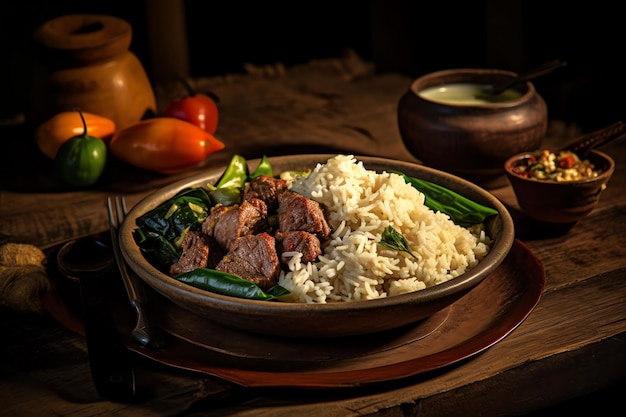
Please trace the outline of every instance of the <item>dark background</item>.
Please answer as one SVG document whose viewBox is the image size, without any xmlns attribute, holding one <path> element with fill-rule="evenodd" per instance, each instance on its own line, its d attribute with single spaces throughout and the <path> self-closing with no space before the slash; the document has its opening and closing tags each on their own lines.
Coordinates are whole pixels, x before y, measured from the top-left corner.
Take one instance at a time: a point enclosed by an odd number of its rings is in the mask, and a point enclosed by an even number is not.
<svg viewBox="0 0 626 417">
<path fill-rule="evenodd" d="M 149 12 L 165 1 L 182 5 L 184 10 L 188 55 L 188 76 L 199 77 L 244 72 L 243 63 L 262 65 L 280 62 L 287 66 L 308 62 L 313 59 L 339 57 L 348 48 L 374 63 L 378 72 L 398 72 L 414 77 L 436 70 L 459 67 L 494 67 L 520 72 L 557 58 L 567 61 L 568 66 L 535 82 L 537 89 L 547 102 L 550 118 L 577 125 L 585 132 L 606 126 L 618 120 L 626 121 L 626 90 L 624 62 L 626 51 L 626 21 L 619 2 L 610 1 L 578 2 L 503 0 L 465 1 L 461 2 L 405 0 L 334 0 L 271 2 L 228 0 L 136 0 L 116 1 L 94 0 L 5 0 L 0 5 L 0 124 L 18 122 L 32 99 L 29 90 L 36 61 L 31 38 L 36 28 L 53 17 L 76 13 L 108 14 L 126 19 L 133 27 L 132 51 L 139 57 L 153 82 L 160 82 L 159 67 L 153 64 L 155 50 L 151 43 L 148 20 Z M 597 404 L 616 404 L 625 389 L 622 384 L 595 395 L 573 400 L 569 405 L 576 411 L 598 410 Z M 536 415 L 556 415 L 561 409 L 554 407 Z M 164 27 L 162 35 L 167 39 L 169 35 Z"/>
<path fill-rule="evenodd" d="M 535 82 L 537 89 L 547 102 L 550 118 L 575 124 L 587 132 L 626 118 L 623 56 L 626 51 L 626 22 L 616 2 L 585 2 L 579 7 L 577 3 L 511 0 L 506 1 L 492 0 L 456 2 L 392 1 L 376 0 L 261 2 L 192 0 L 63 1 L 8 0 L 2 3 L 0 23 L 2 100 L 0 106 L 0 120 L 12 118 L 24 111 L 30 101 L 29 90 L 33 67 L 37 64 L 31 38 L 36 28 L 51 18 L 72 13 L 96 13 L 114 15 L 128 20 L 133 28 L 132 50 L 141 60 L 153 84 L 164 80 L 154 62 L 155 46 L 151 46 L 148 13 L 164 1 L 181 4 L 183 8 L 188 54 L 187 75 L 197 77 L 244 72 L 243 63 L 259 65 L 279 63 L 289 66 L 320 58 L 340 57 L 346 49 L 354 49 L 362 58 L 374 62 L 378 72 L 400 72 L 414 77 L 435 70 L 457 67 L 494 67 L 521 72 L 557 58 L 567 61 L 568 66 Z M 165 27 L 161 36 L 169 36 Z"/>
</svg>

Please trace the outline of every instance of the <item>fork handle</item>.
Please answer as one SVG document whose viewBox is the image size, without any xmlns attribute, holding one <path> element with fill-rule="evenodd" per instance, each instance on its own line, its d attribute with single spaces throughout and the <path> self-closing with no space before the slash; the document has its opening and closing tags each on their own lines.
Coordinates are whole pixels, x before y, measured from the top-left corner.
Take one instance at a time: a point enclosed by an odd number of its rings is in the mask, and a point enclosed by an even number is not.
<svg viewBox="0 0 626 417">
<path fill-rule="evenodd" d="M 135 377 L 128 351 L 118 332 L 112 319 L 108 313 L 104 297 L 104 292 L 97 276 L 89 278 L 80 278 L 79 282 L 86 342 L 88 350 L 90 368 L 94 384 L 99 395 L 104 398 L 121 401 L 131 401 L 135 395 Z"/>
<path fill-rule="evenodd" d="M 160 346 L 163 342 L 158 339 L 158 335 L 146 319 L 145 312 L 145 308 L 142 302 L 138 300 L 131 300 L 131 304 L 137 314 L 137 319 L 135 327 L 132 332 L 132 336 L 144 346 L 149 345 L 156 347 Z"/>
<path fill-rule="evenodd" d="M 129 271 L 125 262 L 119 250 L 119 248 L 114 242 L 113 247 L 119 271 L 127 293 L 131 305 L 136 313 L 136 323 L 132 333 L 134 339 L 144 346 L 158 347 L 162 346 L 163 342 L 161 335 L 156 329 L 150 326 L 147 316 L 145 304 L 147 300 L 142 282 L 138 282 L 137 278 Z"/>
</svg>

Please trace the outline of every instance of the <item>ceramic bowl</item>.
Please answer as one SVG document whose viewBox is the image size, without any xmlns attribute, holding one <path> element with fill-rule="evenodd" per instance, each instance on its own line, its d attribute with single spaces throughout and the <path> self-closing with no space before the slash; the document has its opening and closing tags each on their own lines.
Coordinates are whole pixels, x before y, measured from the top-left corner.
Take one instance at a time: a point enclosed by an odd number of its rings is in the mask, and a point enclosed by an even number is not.
<svg viewBox="0 0 626 417">
<path fill-rule="evenodd" d="M 407 149 L 419 160 L 429 166 L 467 179 L 484 188 L 492 189 L 508 185 L 502 165 L 509 157 L 518 153 L 538 149 L 543 141 L 547 128 L 548 114 L 546 104 L 531 82 L 527 82 L 507 91 L 496 99 L 475 100 L 484 90 L 496 82 L 513 78 L 517 73 L 494 69 L 450 69 L 424 75 L 416 79 L 399 101 L 397 120 L 402 139 Z"/>
<path fill-rule="evenodd" d="M 473 269 L 458 277 L 430 288 L 411 293 L 374 300 L 320 304 L 303 304 L 249 300 L 211 293 L 182 283 L 158 270 L 146 260 L 131 235 L 136 228 L 135 222 L 138 217 L 171 198 L 183 188 L 204 186 L 208 183 L 214 183 L 223 172 L 225 167 L 213 169 L 172 184 L 146 197 L 131 209 L 120 229 L 120 244 L 123 255 L 130 266 L 149 286 L 181 307 L 208 319 L 236 329 L 269 335 L 292 337 L 335 337 L 380 332 L 419 321 L 448 306 L 468 292 L 482 281 L 502 263 L 510 250 L 515 239 L 513 220 L 504 205 L 490 193 L 472 183 L 452 175 L 416 164 L 380 158 L 356 156 L 368 170 L 395 170 L 439 184 L 473 200 L 496 209 L 500 215 L 489 217 L 485 224 L 487 232 L 494 240 L 491 250 Z M 275 174 L 286 170 L 305 170 L 314 168 L 317 163 L 324 163 L 334 155 L 294 155 L 270 158 Z M 259 159 L 249 161 L 249 167 L 257 167 Z"/>
<path fill-rule="evenodd" d="M 505 171 L 516 196 L 518 204 L 524 213 L 531 218 L 554 225 L 560 225 L 563 230 L 567 230 L 587 215 L 595 208 L 615 169 L 615 162 L 609 155 L 593 149 L 586 157 L 600 173 L 597 177 L 573 181 L 558 182 L 550 180 L 538 180 L 524 177 L 515 172 L 513 168 L 522 161 L 532 156 L 534 152 L 527 152 L 512 156 L 504 163 Z"/>
</svg>

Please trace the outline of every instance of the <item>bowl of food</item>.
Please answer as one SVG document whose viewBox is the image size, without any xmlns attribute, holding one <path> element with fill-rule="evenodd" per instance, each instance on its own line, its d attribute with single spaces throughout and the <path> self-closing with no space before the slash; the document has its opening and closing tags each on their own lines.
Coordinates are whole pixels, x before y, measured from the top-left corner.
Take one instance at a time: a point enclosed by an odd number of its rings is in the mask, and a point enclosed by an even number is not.
<svg viewBox="0 0 626 417">
<path fill-rule="evenodd" d="M 547 129 L 548 113 L 546 104 L 529 80 L 495 95 L 490 93 L 490 87 L 500 82 L 514 79 L 518 74 L 509 71 L 494 69 L 470 69 L 459 68 L 428 73 L 414 80 L 398 103 L 398 124 L 402 139 L 407 149 L 419 160 L 430 167 L 448 172 L 474 182 L 484 188 L 492 189 L 507 186 L 503 164 L 512 155 L 540 148 Z"/>
<path fill-rule="evenodd" d="M 245 331 L 285 337 L 337 337 L 379 332 L 415 323 L 449 306 L 481 282 L 503 262 L 513 244 L 515 232 L 511 216 L 502 203 L 489 192 L 461 178 L 416 164 L 382 158 L 311 154 L 246 160 L 236 155 L 227 167 L 209 170 L 170 185 L 147 196 L 131 209 L 120 228 L 120 245 L 125 260 L 144 282 L 180 307 L 225 326 Z"/>
<path fill-rule="evenodd" d="M 615 162 L 609 155 L 593 149 L 583 157 L 572 151 L 566 150 L 556 151 L 542 149 L 512 156 L 504 164 L 505 171 L 515 194 L 518 204 L 525 215 L 538 221 L 560 226 L 561 230 L 568 230 L 595 208 L 615 169 Z"/>
</svg>

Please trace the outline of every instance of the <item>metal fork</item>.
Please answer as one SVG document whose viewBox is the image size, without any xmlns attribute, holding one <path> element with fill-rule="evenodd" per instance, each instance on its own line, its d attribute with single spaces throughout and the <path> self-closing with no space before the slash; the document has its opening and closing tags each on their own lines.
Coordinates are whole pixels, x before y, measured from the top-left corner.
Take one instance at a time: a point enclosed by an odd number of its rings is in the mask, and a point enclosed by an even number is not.
<svg viewBox="0 0 626 417">
<path fill-rule="evenodd" d="M 122 223 L 127 212 L 126 203 L 124 197 L 115 196 L 115 204 L 113 205 L 110 195 L 107 199 L 107 205 L 112 244 L 115 258 L 127 293 L 132 307 L 136 312 L 136 324 L 132 332 L 133 338 L 144 346 L 159 347 L 162 343 L 158 334 L 150 325 L 147 318 L 145 310 L 145 305 L 146 299 L 142 284 L 134 274 L 129 269 L 120 251 L 118 233 L 119 227 Z"/>
</svg>

